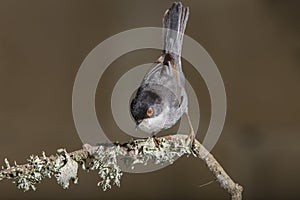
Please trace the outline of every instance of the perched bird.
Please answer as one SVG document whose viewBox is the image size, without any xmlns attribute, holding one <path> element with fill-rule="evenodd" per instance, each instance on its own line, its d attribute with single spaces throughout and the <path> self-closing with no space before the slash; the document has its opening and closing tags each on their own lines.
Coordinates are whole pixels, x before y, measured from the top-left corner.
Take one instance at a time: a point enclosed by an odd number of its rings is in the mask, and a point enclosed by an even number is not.
<svg viewBox="0 0 300 200">
<path fill-rule="evenodd" d="M 185 113 L 189 122 L 191 143 L 193 143 L 195 136 L 188 113 L 188 97 L 185 88 L 185 77 L 182 70 L 181 57 L 181 53 L 183 38 L 189 14 L 189 7 L 183 7 L 180 2 L 176 2 L 166 12 L 163 19 L 163 49 L 162 54 L 145 76 L 137 91 L 135 98 L 132 101 L 130 107 L 132 116 L 134 119 L 138 128 L 148 133 L 153 136 L 162 130 L 172 127 L 182 116 Z"/>
</svg>

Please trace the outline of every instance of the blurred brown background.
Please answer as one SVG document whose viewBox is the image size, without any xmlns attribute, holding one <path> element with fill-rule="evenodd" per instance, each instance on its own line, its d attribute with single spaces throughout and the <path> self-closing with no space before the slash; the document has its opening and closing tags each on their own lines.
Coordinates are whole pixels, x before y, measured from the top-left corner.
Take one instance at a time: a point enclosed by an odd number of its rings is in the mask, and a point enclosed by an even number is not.
<svg viewBox="0 0 300 200">
<path fill-rule="evenodd" d="M 299 1 L 262 0 L 248 1 L 233 0 L 223 1 L 223 0 L 182 1 L 190 9 L 190 16 L 186 33 L 204 46 L 216 63 L 222 75 L 226 89 L 228 101 L 228 109 L 226 122 L 222 135 L 212 152 L 231 176 L 235 180 L 244 186 L 244 199 L 300 199 L 299 182 L 300 160 L 299 162 L 300 98 L 299 88 L 300 82 L 300 22 Z M 64 147 L 70 151 L 79 149 L 82 144 L 76 132 L 72 116 L 71 99 L 73 83 L 78 69 L 86 55 L 97 45 L 108 37 L 127 29 L 148 26 L 160 27 L 162 15 L 173 1 L 88 1 L 62 0 L 34 1 L 0 0 L 0 165 L 4 164 L 4 157 L 23 163 L 30 154 L 40 154 L 43 149 L 48 154 L 54 154 L 57 148 Z M 215 183 L 202 187 L 198 186 L 214 179 L 201 160 L 191 158 L 181 158 L 173 165 L 155 172 L 144 174 L 124 174 L 120 187 L 104 192 L 96 185 L 99 178 L 96 172 L 88 173 L 80 172 L 78 185 L 71 184 L 69 190 L 64 190 L 56 184 L 54 179 L 46 179 L 39 185 L 37 191 L 24 193 L 18 189 L 9 181 L 0 181 L 0 199 L 184 199 L 229 199 L 228 194 Z M 160 54 L 156 51 L 141 51 L 137 60 L 135 54 L 125 55 L 114 63 L 114 68 L 139 64 L 150 62 Z M 110 120 L 102 123 L 115 134 L 110 138 L 120 140 L 124 139 Z M 209 121 L 209 102 L 204 94 L 200 108 L 204 110 L 203 121 Z M 98 90 L 97 98 L 101 97 L 100 91 L 110 96 L 110 90 L 102 91 Z M 97 103 L 99 115 L 103 114 L 101 104 Z M 189 70 L 185 69 L 188 78 Z M 205 122 L 201 130 L 206 127 Z"/>
</svg>

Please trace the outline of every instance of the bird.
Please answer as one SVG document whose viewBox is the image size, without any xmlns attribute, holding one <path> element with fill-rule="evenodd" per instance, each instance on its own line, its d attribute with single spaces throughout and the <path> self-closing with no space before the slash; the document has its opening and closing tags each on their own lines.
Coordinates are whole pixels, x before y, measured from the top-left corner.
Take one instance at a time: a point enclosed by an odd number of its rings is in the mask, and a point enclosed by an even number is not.
<svg viewBox="0 0 300 200">
<path fill-rule="evenodd" d="M 153 137 L 162 130 L 170 128 L 175 125 L 178 120 L 185 114 L 189 124 L 191 147 L 194 143 L 195 135 L 188 112 L 188 97 L 185 88 L 185 77 L 182 68 L 181 55 L 183 40 L 189 14 L 189 7 L 183 7 L 182 2 L 175 2 L 165 13 L 163 19 L 163 47 L 161 56 L 153 64 L 149 71 L 145 75 L 135 95 L 130 104 L 130 108 L 131 114 L 136 124 L 136 127 Z"/>
</svg>

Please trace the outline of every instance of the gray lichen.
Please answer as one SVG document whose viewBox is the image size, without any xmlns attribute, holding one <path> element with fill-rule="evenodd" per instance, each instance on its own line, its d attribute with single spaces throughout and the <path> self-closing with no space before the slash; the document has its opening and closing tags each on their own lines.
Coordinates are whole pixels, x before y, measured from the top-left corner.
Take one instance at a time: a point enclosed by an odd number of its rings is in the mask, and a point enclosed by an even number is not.
<svg viewBox="0 0 300 200">
<path fill-rule="evenodd" d="M 36 191 L 36 184 L 41 182 L 42 178 L 49 177 L 49 179 L 55 170 L 52 165 L 50 158 L 46 157 L 44 151 L 41 157 L 31 155 L 27 160 L 28 164 L 24 166 L 25 165 L 17 165 L 15 162 L 15 165 L 11 167 L 6 159 L 6 168 L 10 173 L 5 175 L 10 177 L 16 179 L 13 181 L 17 186 L 17 188 L 27 191 L 31 189 Z"/>
<path fill-rule="evenodd" d="M 101 179 L 97 186 L 101 186 L 104 191 L 111 188 L 111 185 L 116 185 L 120 188 L 120 181 L 122 174 L 121 170 L 117 163 L 117 157 L 120 152 L 120 148 L 117 146 L 99 146 L 94 152 L 93 154 L 94 158 L 93 160 L 91 170 L 96 170 L 100 171 L 98 173 Z"/>
<path fill-rule="evenodd" d="M 142 151 L 144 159 L 146 158 L 155 160 L 155 164 L 160 164 L 171 163 L 171 164 L 178 158 L 185 154 L 190 154 L 191 152 L 189 147 L 188 144 L 183 141 L 176 143 L 162 138 L 159 142 L 160 145 L 158 150 L 155 144 L 152 139 L 152 137 L 141 144 L 139 144 L 139 146 L 143 146 L 143 151 Z M 144 162 L 146 161 L 145 159 Z"/>
<path fill-rule="evenodd" d="M 142 164 L 147 165 L 150 160 L 156 164 L 173 163 L 175 160 L 185 154 L 189 154 L 191 153 L 190 149 L 188 145 L 188 141 L 183 140 L 179 140 L 175 143 L 169 140 L 163 139 L 159 140 L 159 148 L 153 140 L 153 138 L 149 138 L 147 139 L 136 140 L 122 145 L 106 145 L 102 144 L 95 149 L 90 146 L 84 146 L 94 158 L 90 164 L 91 166 L 90 170 L 99 170 L 98 174 L 102 180 L 97 184 L 102 187 L 104 191 L 112 187 L 110 185 L 115 185 L 120 186 L 120 181 L 122 174 L 122 172 L 119 166 L 118 162 L 122 161 L 133 168 L 138 164 Z"/>
<path fill-rule="evenodd" d="M 0 181 L 6 179 L 12 179 L 19 189 L 26 191 L 31 189 L 36 191 L 36 184 L 41 182 L 42 179 L 47 177 L 50 178 L 53 174 L 56 178 L 58 183 L 64 188 L 68 188 L 71 179 L 75 184 L 78 179 L 77 175 L 78 169 L 78 165 L 81 165 L 83 170 L 88 171 L 93 170 L 97 170 L 101 180 L 98 184 L 104 191 L 108 189 L 113 185 L 120 186 L 120 181 L 122 173 L 119 163 L 120 161 L 132 167 L 138 164 L 148 165 L 150 161 L 157 164 L 173 163 L 178 158 L 182 156 L 191 154 L 203 160 L 223 188 L 231 195 L 232 199 L 242 199 L 242 195 L 243 187 L 232 180 L 222 167 L 203 145 L 197 139 L 191 149 L 189 145 L 191 139 L 186 135 L 178 134 L 162 137 L 154 142 L 153 138 L 133 140 L 124 144 L 102 144 L 95 146 L 85 144 L 82 149 L 69 153 L 63 149 L 58 150 L 58 154 L 54 156 L 46 156 L 44 152 L 41 156 L 30 156 L 27 164 L 19 165 L 15 163 L 12 166 L 7 159 L 4 160 L 5 166 L 2 166 L 0 172 Z"/>
<path fill-rule="evenodd" d="M 74 180 L 72 181 L 76 184 L 78 180 L 77 174 L 78 170 L 78 165 L 76 161 L 74 161 L 66 151 L 65 149 L 61 149 L 57 151 L 60 153 L 64 153 L 55 161 L 55 166 L 58 170 L 58 173 L 55 173 L 55 176 L 58 183 L 59 184 L 65 189 L 66 189 L 70 186 L 69 185 L 70 180 Z"/>
<path fill-rule="evenodd" d="M 146 165 L 150 161 L 156 164 L 172 163 L 178 158 L 185 154 L 191 154 L 187 141 L 179 137 L 176 141 L 169 139 L 161 138 L 158 147 L 152 138 L 135 140 L 124 144 L 101 144 L 97 146 L 84 145 L 82 150 L 75 152 L 69 153 L 64 149 L 59 149 L 57 155 L 47 157 L 43 151 L 42 156 L 37 156 L 31 155 L 27 161 L 28 163 L 24 165 L 17 165 L 11 166 L 7 159 L 5 159 L 5 165 L 0 172 L 0 180 L 5 179 L 13 179 L 13 182 L 17 184 L 17 188 L 27 191 L 31 189 L 36 191 L 36 184 L 40 183 L 46 177 L 51 178 L 51 176 L 55 176 L 58 183 L 65 189 L 69 187 L 70 180 L 77 184 L 78 165 L 81 165 L 83 170 L 87 171 L 94 170 L 98 171 L 101 180 L 99 181 L 98 186 L 101 186 L 104 191 L 111 188 L 113 185 L 120 186 L 120 181 L 123 173 L 118 162 L 122 161 L 133 168 L 137 164 L 142 164 Z"/>
<path fill-rule="evenodd" d="M 61 155 L 47 157 L 43 151 L 42 156 L 37 156 L 31 155 L 27 160 L 28 163 L 24 165 L 17 165 L 16 162 L 14 166 L 10 166 L 9 162 L 5 158 L 5 163 L 6 167 L 2 167 L 2 170 L 0 174 L 0 180 L 5 178 L 10 179 L 14 179 L 13 181 L 17 186 L 17 188 L 27 191 L 31 189 L 36 191 L 36 184 L 40 183 L 45 177 L 50 178 L 53 174 L 57 179 L 58 183 L 64 188 L 67 188 L 71 179 L 75 181 L 77 180 L 77 175 L 78 165 L 75 161 L 71 159 L 68 153 L 66 151 L 62 152 L 61 151 Z"/>
<path fill-rule="evenodd" d="M 138 164 L 142 164 L 146 165 L 150 162 L 157 164 L 171 164 L 178 158 L 185 154 L 189 154 L 191 153 L 190 149 L 188 145 L 185 140 L 180 140 L 176 143 L 170 141 L 163 138 L 159 140 L 159 147 L 153 140 L 153 138 L 149 138 L 146 140 L 135 140 L 135 144 L 132 144 L 134 147 L 131 153 L 124 154 L 124 151 L 118 154 L 122 156 L 121 160 L 125 163 L 133 168 Z"/>
</svg>

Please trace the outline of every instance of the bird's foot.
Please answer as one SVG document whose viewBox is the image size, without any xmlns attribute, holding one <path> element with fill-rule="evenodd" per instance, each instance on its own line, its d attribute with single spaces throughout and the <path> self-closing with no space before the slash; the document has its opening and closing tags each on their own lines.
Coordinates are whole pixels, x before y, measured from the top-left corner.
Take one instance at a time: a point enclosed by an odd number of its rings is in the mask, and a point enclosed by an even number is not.
<svg viewBox="0 0 300 200">
<path fill-rule="evenodd" d="M 191 150 L 191 151 L 194 155 L 195 151 L 194 148 L 195 150 L 195 136 L 194 132 L 191 132 L 188 137 L 189 141 L 189 146 Z"/>
<path fill-rule="evenodd" d="M 160 139 L 154 135 L 153 134 L 152 139 L 154 143 L 156 148 L 159 148 L 160 146 Z"/>
</svg>

